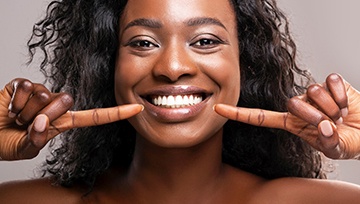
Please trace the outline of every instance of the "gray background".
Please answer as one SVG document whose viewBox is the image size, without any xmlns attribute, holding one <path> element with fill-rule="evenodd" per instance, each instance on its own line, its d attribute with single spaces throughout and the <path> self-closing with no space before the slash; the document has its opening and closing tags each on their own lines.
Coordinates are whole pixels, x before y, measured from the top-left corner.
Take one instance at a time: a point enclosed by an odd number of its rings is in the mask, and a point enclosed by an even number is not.
<svg viewBox="0 0 360 204">
<path fill-rule="evenodd" d="M 298 60 L 301 66 L 310 69 L 318 81 L 323 81 L 326 76 L 332 72 L 338 72 L 357 89 L 360 89 L 360 80 L 358 80 L 360 64 L 359 58 L 360 38 L 360 12 L 356 9 L 360 8 L 360 1 L 356 0 L 280 0 L 279 5 L 289 17 L 291 25 L 291 29 L 298 46 L 299 56 Z M 26 43 L 30 35 L 33 23 L 37 21 L 44 13 L 48 1 L 42 0 L 0 0 L 0 86 L 2 87 L 13 78 L 18 77 L 25 77 L 35 81 L 42 82 L 43 78 L 37 68 L 37 63 L 32 64 L 30 67 L 26 66 L 27 54 Z M 0 162 L 0 182 L 19 179 L 26 179 L 34 177 L 35 173 L 34 169 L 44 160 L 46 153 L 45 149 L 37 158 L 28 161 L 10 162 Z M 360 184 L 360 161 L 335 161 L 336 171 L 331 176 L 332 179 L 338 179 Z"/>
</svg>

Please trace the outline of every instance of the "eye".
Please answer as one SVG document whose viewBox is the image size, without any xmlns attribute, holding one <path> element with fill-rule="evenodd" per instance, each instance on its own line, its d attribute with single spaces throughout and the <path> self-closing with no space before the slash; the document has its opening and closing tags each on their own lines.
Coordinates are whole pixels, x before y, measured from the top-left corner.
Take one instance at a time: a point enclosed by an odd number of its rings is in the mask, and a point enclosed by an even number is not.
<svg viewBox="0 0 360 204">
<path fill-rule="evenodd" d="M 207 38 L 202 38 L 190 44 L 190 46 L 192 46 L 199 49 L 209 49 L 214 48 L 221 44 L 223 44 L 225 43 L 221 40 L 215 37 L 205 37 Z"/>
<path fill-rule="evenodd" d="M 124 44 L 124 46 L 129 48 L 134 52 L 139 53 L 139 52 L 143 53 L 144 52 L 151 51 L 156 48 L 160 48 L 160 44 L 152 37 L 147 35 L 137 35 L 127 41 L 128 42 Z"/>
<path fill-rule="evenodd" d="M 159 47 L 158 45 L 147 40 L 134 40 L 136 41 L 132 41 L 128 43 L 128 45 L 134 48 L 144 48 L 146 49 L 154 47 Z"/>
<path fill-rule="evenodd" d="M 198 41 L 194 43 L 193 42 L 193 46 L 207 46 L 217 44 L 219 44 L 219 42 L 211 39 L 202 39 Z"/>
</svg>

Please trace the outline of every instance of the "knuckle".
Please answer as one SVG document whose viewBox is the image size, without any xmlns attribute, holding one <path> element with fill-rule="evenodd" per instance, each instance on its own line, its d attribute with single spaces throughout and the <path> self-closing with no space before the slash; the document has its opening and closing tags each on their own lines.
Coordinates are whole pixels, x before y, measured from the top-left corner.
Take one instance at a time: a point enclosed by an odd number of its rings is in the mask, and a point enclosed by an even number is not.
<svg viewBox="0 0 360 204">
<path fill-rule="evenodd" d="M 20 90 L 28 93 L 33 91 L 34 87 L 33 83 L 26 79 L 21 79 L 23 80 L 18 79 L 20 80 L 15 80 L 14 85 L 15 90 Z"/>
<path fill-rule="evenodd" d="M 51 102 L 51 98 L 49 94 L 45 91 L 39 91 L 35 93 L 34 93 L 33 97 L 35 97 L 38 101 L 39 103 L 43 104 L 47 104 Z"/>
<path fill-rule="evenodd" d="M 290 98 L 287 103 L 287 107 L 290 112 L 297 108 L 300 104 L 300 99 L 296 97 L 292 97 L 294 98 Z"/>
<path fill-rule="evenodd" d="M 334 73 L 330 74 L 326 79 L 326 82 L 331 83 L 336 83 L 341 81 L 342 79 L 338 74 Z"/>
<path fill-rule="evenodd" d="M 324 149 L 331 151 L 334 151 L 338 145 L 339 143 L 335 140 L 331 140 L 329 141 L 324 141 L 322 142 Z"/>
<path fill-rule="evenodd" d="M 315 96 L 321 93 L 323 88 L 321 85 L 317 84 L 312 84 L 314 85 L 310 85 L 307 90 L 307 93 L 310 97 Z"/>
<path fill-rule="evenodd" d="M 61 93 L 60 96 L 59 96 L 63 105 L 68 108 L 72 107 L 74 103 L 73 97 L 70 94 L 66 93 Z"/>
</svg>

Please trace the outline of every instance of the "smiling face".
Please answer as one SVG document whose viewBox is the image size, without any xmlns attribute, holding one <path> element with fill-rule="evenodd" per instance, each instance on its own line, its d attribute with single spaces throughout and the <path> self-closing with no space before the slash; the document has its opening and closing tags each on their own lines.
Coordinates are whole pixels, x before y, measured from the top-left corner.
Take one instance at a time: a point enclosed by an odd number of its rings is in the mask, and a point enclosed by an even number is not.
<svg viewBox="0 0 360 204">
<path fill-rule="evenodd" d="M 120 42 L 116 65 L 115 78 L 115 95 L 118 104 L 136 103 L 143 104 L 145 108 L 143 112 L 129 120 L 139 134 L 148 141 L 163 147 L 189 147 L 200 143 L 217 134 L 221 134 L 221 130 L 226 120 L 213 111 L 214 104 L 221 103 L 236 105 L 240 91 L 240 74 L 238 45 L 235 15 L 228 0 L 202 0 L 129 0 L 120 21 Z"/>
</svg>

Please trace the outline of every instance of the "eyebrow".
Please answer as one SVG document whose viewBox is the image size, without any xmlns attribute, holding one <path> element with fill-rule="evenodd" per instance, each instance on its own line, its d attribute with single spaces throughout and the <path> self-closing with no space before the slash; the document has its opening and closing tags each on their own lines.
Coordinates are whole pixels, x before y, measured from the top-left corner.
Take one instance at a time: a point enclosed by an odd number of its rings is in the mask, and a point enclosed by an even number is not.
<svg viewBox="0 0 360 204">
<path fill-rule="evenodd" d="M 185 24 L 189 26 L 193 26 L 206 25 L 216 25 L 221 27 L 227 30 L 225 26 L 221 22 L 221 21 L 215 18 L 205 17 L 195 17 L 197 18 L 192 18 L 186 21 Z"/>
<path fill-rule="evenodd" d="M 225 26 L 221 22 L 221 21 L 215 18 L 205 17 L 195 17 L 197 18 L 192 18 L 184 22 L 187 26 L 191 26 L 210 25 L 216 25 L 221 27 L 227 30 Z M 131 27 L 137 26 L 141 26 L 146 27 L 153 28 L 157 29 L 162 27 L 163 26 L 161 22 L 157 20 L 144 18 L 138 18 L 140 19 L 136 19 L 127 24 L 125 28 L 123 29 L 125 30 Z"/>
<path fill-rule="evenodd" d="M 131 27 L 138 26 L 140 26 L 152 28 L 161 28 L 162 26 L 161 22 L 160 22 L 156 20 L 143 18 L 138 18 L 140 19 L 136 19 L 127 24 L 125 28 L 123 29 L 125 30 Z"/>
</svg>

